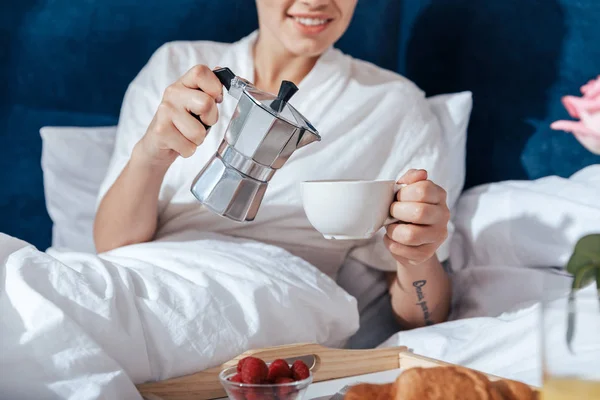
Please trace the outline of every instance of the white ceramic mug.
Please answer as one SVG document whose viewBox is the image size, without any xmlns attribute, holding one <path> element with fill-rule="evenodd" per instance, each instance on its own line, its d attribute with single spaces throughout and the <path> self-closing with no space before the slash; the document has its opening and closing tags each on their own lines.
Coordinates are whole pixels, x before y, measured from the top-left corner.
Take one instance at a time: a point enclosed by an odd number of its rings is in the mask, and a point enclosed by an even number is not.
<svg viewBox="0 0 600 400">
<path fill-rule="evenodd" d="M 321 233 L 326 239 L 347 240 L 369 239 L 380 229 L 384 226 L 398 221 L 390 216 L 390 208 L 401 185 L 392 180 L 331 180 L 327 181 L 311 181 L 301 182 L 303 206 L 308 219 L 315 229 Z"/>
</svg>

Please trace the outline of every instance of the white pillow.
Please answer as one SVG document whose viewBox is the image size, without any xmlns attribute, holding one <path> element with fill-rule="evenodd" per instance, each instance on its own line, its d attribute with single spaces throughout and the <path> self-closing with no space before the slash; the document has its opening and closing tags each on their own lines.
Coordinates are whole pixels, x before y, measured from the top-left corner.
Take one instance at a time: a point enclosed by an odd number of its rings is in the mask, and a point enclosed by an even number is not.
<svg viewBox="0 0 600 400">
<path fill-rule="evenodd" d="M 106 127 L 44 127 L 40 129 L 42 140 L 42 170 L 47 210 L 53 223 L 52 240 L 52 248 L 95 253 L 93 240 L 93 225 L 96 199 L 100 185 L 106 173 L 113 150 L 116 134 L 116 125 Z"/>
<path fill-rule="evenodd" d="M 433 112 L 439 120 L 442 127 L 445 144 L 447 151 L 443 160 L 446 169 L 454 178 L 451 182 L 451 186 L 445 187 L 448 194 L 448 205 L 450 209 L 454 209 L 462 192 L 464 185 L 466 173 L 466 150 L 467 130 L 472 109 L 472 94 L 469 90 L 464 92 L 444 94 L 429 97 L 427 100 Z"/>
</svg>

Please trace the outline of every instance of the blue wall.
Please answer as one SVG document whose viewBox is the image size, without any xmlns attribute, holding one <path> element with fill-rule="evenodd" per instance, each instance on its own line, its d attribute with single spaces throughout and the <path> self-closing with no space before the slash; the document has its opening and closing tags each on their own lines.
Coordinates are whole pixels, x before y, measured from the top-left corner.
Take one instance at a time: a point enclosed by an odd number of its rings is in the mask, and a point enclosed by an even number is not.
<svg viewBox="0 0 600 400">
<path fill-rule="evenodd" d="M 567 93 L 576 94 L 580 85 L 600 73 L 600 2 L 592 0 L 359 0 L 356 14 L 349 30 L 337 45 L 345 52 L 407 75 L 430 95 L 471 89 L 474 94 L 474 106 L 468 141 L 467 187 L 482 183 L 510 179 L 531 179 L 553 174 L 567 176 L 586 165 L 600 162 L 569 135 L 548 130 L 549 122 L 568 116 L 560 104 L 560 96 Z M 0 79 L 5 85 L 0 94 L 0 231 L 22 238 L 43 249 L 50 245 L 51 223 L 45 208 L 40 160 L 41 150 L 39 128 L 45 125 L 99 126 L 116 124 L 122 98 L 128 84 L 156 48 L 166 41 L 204 39 L 231 42 L 257 28 L 254 2 L 247 0 L 179 0 L 171 2 L 152 0 L 142 2 L 111 0 L 25 0 L 4 5 L 0 20 Z"/>
</svg>

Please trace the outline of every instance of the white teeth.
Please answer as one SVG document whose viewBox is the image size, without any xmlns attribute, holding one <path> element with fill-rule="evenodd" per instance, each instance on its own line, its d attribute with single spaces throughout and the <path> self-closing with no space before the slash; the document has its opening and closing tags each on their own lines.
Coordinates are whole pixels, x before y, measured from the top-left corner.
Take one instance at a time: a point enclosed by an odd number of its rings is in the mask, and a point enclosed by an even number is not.
<svg viewBox="0 0 600 400">
<path fill-rule="evenodd" d="M 324 19 L 306 18 L 294 17 L 295 21 L 307 26 L 316 26 L 325 24 L 328 20 Z"/>
</svg>

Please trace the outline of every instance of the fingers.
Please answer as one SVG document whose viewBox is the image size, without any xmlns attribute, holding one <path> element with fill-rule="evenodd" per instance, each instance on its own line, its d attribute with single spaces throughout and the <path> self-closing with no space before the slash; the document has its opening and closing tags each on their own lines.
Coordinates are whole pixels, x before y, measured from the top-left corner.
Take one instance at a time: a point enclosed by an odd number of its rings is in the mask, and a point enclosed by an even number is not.
<svg viewBox="0 0 600 400">
<path fill-rule="evenodd" d="M 384 238 L 384 244 L 397 261 L 404 264 L 418 265 L 430 259 L 434 255 L 437 248 L 437 244 L 427 244 L 419 246 L 408 246 L 395 242 L 386 235 Z"/>
<path fill-rule="evenodd" d="M 223 100 L 222 85 L 217 76 L 206 66 L 199 65 L 192 68 L 177 81 L 166 88 L 161 102 L 155 115 L 144 136 L 144 151 L 149 158 L 161 163 L 169 164 L 176 160 L 176 153 L 185 158 L 191 157 L 195 153 L 197 146 L 203 143 L 207 133 L 205 125 L 209 127 L 215 124 L 218 119 L 218 112 L 217 103 Z"/>
<path fill-rule="evenodd" d="M 170 119 L 171 113 L 163 113 L 164 116 L 160 118 L 157 124 L 156 131 L 161 133 L 157 137 L 158 147 L 167 150 L 172 150 L 185 158 L 191 157 L 195 153 L 197 146 L 196 144 L 185 137 L 174 124 L 171 117 Z M 166 107 L 162 103 L 159 107 Z"/>
<path fill-rule="evenodd" d="M 566 95 L 568 96 L 563 96 L 561 100 L 564 106 L 571 117 L 574 118 L 579 119 L 580 117 L 579 105 L 580 105 L 578 97 Z"/>
<path fill-rule="evenodd" d="M 182 76 L 179 81 L 186 87 L 192 89 L 199 89 L 206 93 L 219 103 L 223 100 L 223 86 L 212 70 L 207 65 L 196 65 L 190 69 L 187 73 Z"/>
<path fill-rule="evenodd" d="M 404 222 L 422 225 L 433 225 L 449 219 L 450 213 L 447 207 L 421 202 L 403 202 L 393 202 L 390 208 L 390 214 L 397 219 Z"/>
<path fill-rule="evenodd" d="M 206 128 L 195 118 L 190 114 L 182 110 L 174 110 L 172 117 L 173 124 L 182 135 L 191 142 L 198 146 L 202 144 L 207 134 Z"/>
<path fill-rule="evenodd" d="M 399 190 L 397 196 L 398 201 L 405 202 L 421 202 L 431 204 L 441 204 L 446 202 L 446 191 L 442 188 L 428 180 L 421 180 L 404 187 Z"/>
<path fill-rule="evenodd" d="M 206 93 L 196 90 L 190 89 L 182 85 L 175 84 L 170 86 L 165 90 L 164 101 L 170 103 L 177 109 L 185 110 L 199 116 L 203 123 L 209 126 L 214 125 L 218 119 L 218 109 L 215 100 Z"/>
<path fill-rule="evenodd" d="M 447 228 L 444 226 L 422 226 L 410 224 L 393 224 L 386 227 L 387 237 L 397 243 L 402 245 L 411 246 L 418 246 L 443 242 L 446 238 L 447 234 Z"/>
<path fill-rule="evenodd" d="M 554 130 L 562 130 L 567 132 L 584 134 L 585 135 L 594 135 L 595 133 L 593 130 L 580 121 L 573 121 L 562 120 L 554 122 L 549 126 Z"/>
<path fill-rule="evenodd" d="M 428 176 L 427 171 L 420 169 L 409 169 L 403 176 L 398 179 L 397 183 L 401 184 L 405 184 L 409 185 L 416 182 L 426 180 Z"/>
<path fill-rule="evenodd" d="M 446 203 L 446 191 L 428 179 L 428 171 L 414 169 L 407 171 L 397 182 L 405 185 L 397 194 L 397 201 L 390 206 L 390 215 L 403 222 L 387 226 L 384 241 L 385 245 L 395 258 L 402 264 L 417 265 L 431 258 L 442 242 L 446 239 L 448 234 L 447 225 L 450 218 L 450 212 Z"/>
</svg>

